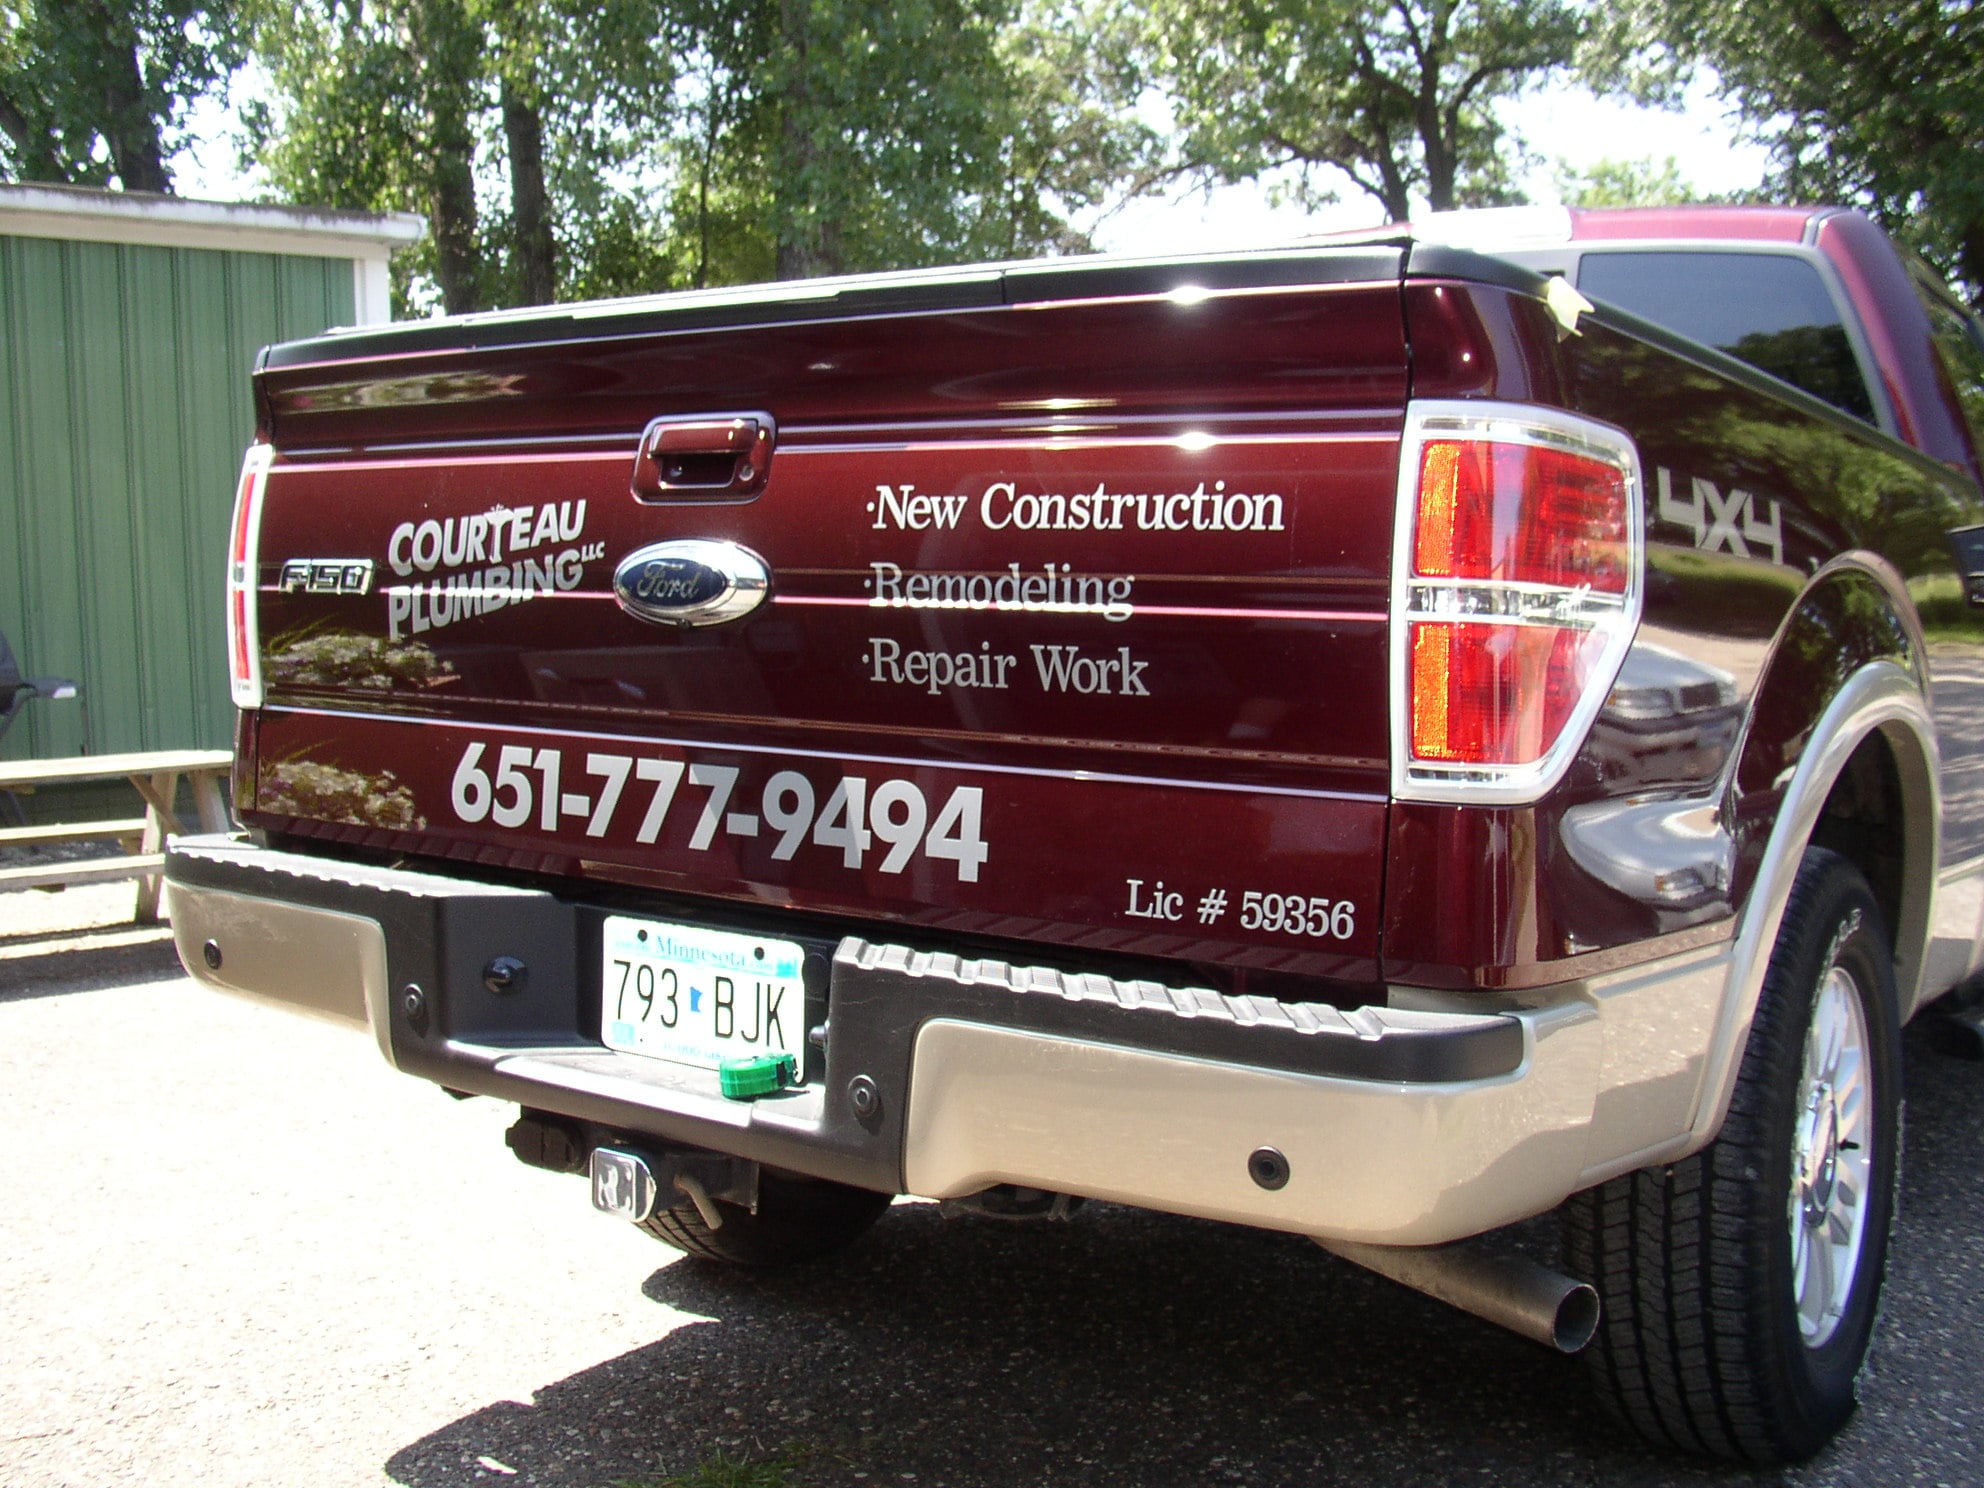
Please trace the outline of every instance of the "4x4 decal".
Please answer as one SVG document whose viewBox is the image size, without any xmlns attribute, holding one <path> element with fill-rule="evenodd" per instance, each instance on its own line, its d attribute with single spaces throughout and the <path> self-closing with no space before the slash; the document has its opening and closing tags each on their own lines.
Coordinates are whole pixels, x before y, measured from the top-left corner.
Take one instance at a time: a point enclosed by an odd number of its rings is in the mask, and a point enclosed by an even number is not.
<svg viewBox="0 0 1984 1488">
<path fill-rule="evenodd" d="M 1656 520 L 1688 531 L 1696 547 L 1706 552 L 1727 551 L 1738 557 L 1760 556 L 1767 547 L 1772 563 L 1783 564 L 1782 505 L 1775 498 L 1761 498 L 1733 485 L 1725 494 L 1712 482 L 1700 477 L 1688 478 L 1689 493 L 1685 499 L 1674 496 L 1675 476 L 1664 466 L 1655 470 Z"/>
</svg>

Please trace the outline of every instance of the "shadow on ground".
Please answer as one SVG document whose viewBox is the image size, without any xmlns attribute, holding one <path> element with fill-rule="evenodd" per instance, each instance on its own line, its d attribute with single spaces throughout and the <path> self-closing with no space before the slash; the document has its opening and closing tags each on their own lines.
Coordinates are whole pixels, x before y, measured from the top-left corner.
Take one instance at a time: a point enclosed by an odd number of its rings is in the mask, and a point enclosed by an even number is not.
<svg viewBox="0 0 1984 1488">
<path fill-rule="evenodd" d="M 168 928 L 154 927 L 138 930 L 124 927 L 94 932 L 64 931 L 32 936 L 9 937 L 0 949 L 0 1002 L 71 994 L 164 979 L 184 974 Z"/>
<path fill-rule="evenodd" d="M 1973 1158 L 1984 1132 L 1984 1067 L 1942 1059 L 1912 1036 L 1909 1184 L 1883 1339 L 1856 1423 L 1821 1459 L 1791 1474 L 1746 1474 L 1649 1455 L 1612 1426 L 1587 1396 L 1579 1366 L 1340 1263 L 1299 1239 L 1096 1205 L 1065 1225 L 946 1221 L 929 1205 L 897 1205 L 860 1247 L 837 1263 L 762 1278 L 677 1262 L 659 1268 L 642 1288 L 652 1300 L 705 1319 L 540 1390 L 531 1404 L 493 1403 L 393 1455 L 386 1471 L 409 1488 L 494 1482 L 585 1487 L 686 1471 L 720 1451 L 759 1458 L 796 1448 L 792 1484 L 1026 1485 L 1310 1485 L 1860 1483 L 1977 1481 L 1968 1443 L 1951 1444 L 1957 1422 L 1937 1405 L 1984 1367 L 1984 1323 L 1946 1304 L 1949 1236 L 1979 1234 L 1984 1194 Z"/>
</svg>

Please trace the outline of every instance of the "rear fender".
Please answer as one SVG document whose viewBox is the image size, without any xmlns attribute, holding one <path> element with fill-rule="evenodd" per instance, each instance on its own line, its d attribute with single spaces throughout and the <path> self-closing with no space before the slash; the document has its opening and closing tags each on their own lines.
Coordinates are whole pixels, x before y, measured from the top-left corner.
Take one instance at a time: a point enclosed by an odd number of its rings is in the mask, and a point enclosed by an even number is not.
<svg viewBox="0 0 1984 1488">
<path fill-rule="evenodd" d="M 1927 697 L 1921 629 L 1897 575 L 1880 559 L 1856 553 L 1821 568 L 1782 628 L 1757 691 L 1731 794 L 1737 818 L 1757 824 L 1743 835 L 1762 837 L 1763 845 L 1742 909 L 1686 1151 L 1712 1141 L 1724 1119 L 1792 882 L 1835 785 L 1862 743 L 1879 732 L 1894 759 L 1900 789 L 1902 862 L 1893 937 L 1900 1016 L 1908 1017 L 1917 1002 L 1932 915 L 1941 839 L 1937 738 Z"/>
</svg>

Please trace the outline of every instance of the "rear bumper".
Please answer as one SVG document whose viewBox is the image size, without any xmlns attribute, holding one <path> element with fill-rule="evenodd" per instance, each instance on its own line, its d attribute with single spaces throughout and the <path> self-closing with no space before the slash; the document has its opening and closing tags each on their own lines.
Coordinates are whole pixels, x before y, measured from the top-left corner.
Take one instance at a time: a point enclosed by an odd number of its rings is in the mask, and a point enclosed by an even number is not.
<svg viewBox="0 0 1984 1488">
<path fill-rule="evenodd" d="M 1656 1003 L 1675 1024 L 1675 978 L 1664 973 L 1610 989 L 1578 983 L 1500 1010 L 1367 1008 L 1352 1012 L 1075 974 L 780 928 L 808 946 L 808 1025 L 816 1031 L 799 1087 L 748 1103 L 723 1099 L 714 1073 L 618 1053 L 597 1041 L 599 906 L 548 892 L 406 870 L 363 867 L 212 836 L 178 840 L 167 859 L 167 893 L 179 955 L 206 985 L 367 1030 L 395 1066 L 456 1090 L 485 1094 L 639 1137 L 708 1149 L 877 1190 L 951 1198 L 1004 1182 L 1318 1236 L 1392 1244 L 1436 1244 L 1543 1211 L 1593 1176 L 1685 1129 L 1702 1060 L 1685 1045 L 1666 1062 L 1607 1057 L 1606 1024 L 1634 1029 Z M 499 995 L 483 984 L 484 967 L 501 955 L 530 968 L 524 987 Z M 643 909 L 659 917 L 739 925 L 721 909 L 678 899 Z M 1250 1175 L 1249 1156 L 1265 1146 L 1286 1157 L 1286 1184 L 1265 1188 Z M 848 1090 L 859 1081 L 880 1098 L 857 1112 Z"/>
</svg>

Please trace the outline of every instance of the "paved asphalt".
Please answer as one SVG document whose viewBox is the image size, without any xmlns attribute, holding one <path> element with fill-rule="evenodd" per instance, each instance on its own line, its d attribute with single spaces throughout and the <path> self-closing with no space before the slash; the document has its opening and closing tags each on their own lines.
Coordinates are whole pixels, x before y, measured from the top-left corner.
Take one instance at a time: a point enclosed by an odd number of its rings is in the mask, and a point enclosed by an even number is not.
<svg viewBox="0 0 1984 1488">
<path fill-rule="evenodd" d="M 203 993 L 185 980 L 156 931 L 62 929 L 129 910 L 112 889 L 0 905 L 0 1484 L 38 1485 L 557 1485 L 658 1484 L 723 1454 L 792 1463 L 758 1481 L 807 1485 L 1407 1485 L 1984 1484 L 1984 1067 L 1943 1058 L 1912 1036 L 1905 1198 L 1884 1323 L 1856 1422 L 1817 1462 L 1785 1474 L 1746 1474 L 1648 1454 L 1607 1423 L 1585 1394 L 1578 1366 L 1340 1263 L 1296 1239 L 1094 1205 L 1065 1225 L 947 1222 L 929 1205 L 901 1204 L 841 1263 L 766 1279 L 711 1272 L 588 1208 L 582 1181 L 523 1169 L 501 1145 L 510 1108 L 461 1102 L 385 1069 L 364 1039 Z"/>
</svg>

